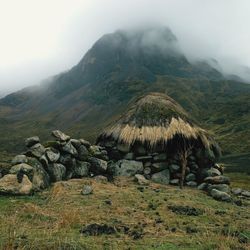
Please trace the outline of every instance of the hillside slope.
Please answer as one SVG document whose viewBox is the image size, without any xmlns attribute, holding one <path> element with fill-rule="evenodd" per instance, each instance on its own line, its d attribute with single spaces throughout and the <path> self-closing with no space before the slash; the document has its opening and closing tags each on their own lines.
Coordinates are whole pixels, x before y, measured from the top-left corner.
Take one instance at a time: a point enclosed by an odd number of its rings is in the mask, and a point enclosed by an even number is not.
<svg viewBox="0 0 250 250">
<path fill-rule="evenodd" d="M 47 83 L 40 86 L 31 87 L 9 95 L 0 100 L 0 125 L 1 141 L 0 150 L 19 151 L 24 137 L 38 133 L 45 140 L 48 132 L 56 128 L 67 131 L 76 136 L 94 140 L 96 136 L 105 126 L 122 112 L 133 97 L 152 91 L 165 92 L 182 105 L 203 126 L 215 132 L 224 151 L 229 154 L 247 152 L 250 146 L 250 85 L 228 80 L 218 71 L 205 62 L 190 63 L 179 49 L 177 39 L 169 29 L 161 27 L 157 27 L 135 31 L 118 31 L 112 34 L 105 35 L 96 42 L 79 63 L 70 70 L 54 77 Z M 244 138 L 243 144 L 239 138 Z"/>
</svg>

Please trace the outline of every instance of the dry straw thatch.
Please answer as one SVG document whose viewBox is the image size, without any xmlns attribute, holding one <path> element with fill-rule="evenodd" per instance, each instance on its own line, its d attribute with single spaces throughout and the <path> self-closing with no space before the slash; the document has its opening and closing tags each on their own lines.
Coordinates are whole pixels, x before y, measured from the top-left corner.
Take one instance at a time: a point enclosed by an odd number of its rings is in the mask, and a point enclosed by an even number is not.
<svg viewBox="0 0 250 250">
<path fill-rule="evenodd" d="M 98 141 L 111 138 L 120 143 L 128 144 L 130 146 L 137 142 L 149 145 L 152 148 L 158 144 L 162 144 L 167 145 L 167 143 L 176 137 L 182 138 L 188 140 L 193 140 L 200 141 L 206 149 L 212 146 L 214 142 L 208 132 L 194 124 L 194 123 L 187 113 L 180 105 L 167 95 L 162 93 L 149 93 L 149 94 L 139 97 L 136 101 L 131 103 L 127 111 L 117 120 L 110 125 L 99 137 Z"/>
</svg>

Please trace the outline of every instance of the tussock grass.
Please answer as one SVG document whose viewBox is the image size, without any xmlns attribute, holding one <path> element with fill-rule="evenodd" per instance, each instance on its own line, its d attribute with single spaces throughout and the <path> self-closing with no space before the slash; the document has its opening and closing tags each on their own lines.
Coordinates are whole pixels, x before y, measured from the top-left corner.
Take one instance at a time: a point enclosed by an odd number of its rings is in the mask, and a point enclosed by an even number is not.
<svg viewBox="0 0 250 250">
<path fill-rule="evenodd" d="M 186 188 L 181 190 L 177 187 L 167 186 L 151 183 L 141 191 L 131 178 L 116 178 L 113 183 L 99 183 L 91 179 L 82 179 L 56 183 L 51 189 L 29 198 L 23 197 L 10 198 L 6 197 L 0 197 L 0 249 L 46 249 L 248 249 L 249 243 L 239 243 L 239 238 L 235 232 L 239 232 L 250 237 L 249 204 L 239 207 L 235 205 L 216 201 L 202 192 L 194 189 Z M 107 224 L 117 229 L 116 233 L 111 235 L 87 236 L 81 235 L 79 231 L 84 226 L 92 223 Z M 187 206 L 193 207 L 203 210 L 203 214 L 196 216 L 190 216 L 177 214 L 168 209 L 168 205 Z M 93 185 L 93 194 L 85 196 L 79 194 L 84 184 Z M 133 231 L 142 233 L 142 237 L 138 239 L 133 239 Z M 125 233 L 120 229 L 125 227 L 129 228 L 129 233 Z M 196 229 L 193 233 L 187 232 L 187 228 Z M 104 201 L 110 200 L 111 204 Z"/>
</svg>

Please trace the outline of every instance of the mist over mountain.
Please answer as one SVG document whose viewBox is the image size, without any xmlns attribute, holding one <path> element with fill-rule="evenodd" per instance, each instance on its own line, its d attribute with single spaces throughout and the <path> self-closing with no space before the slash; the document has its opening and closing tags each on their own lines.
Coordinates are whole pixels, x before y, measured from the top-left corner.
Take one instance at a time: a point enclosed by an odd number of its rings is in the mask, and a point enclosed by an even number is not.
<svg viewBox="0 0 250 250">
<path fill-rule="evenodd" d="M 217 69 L 220 65 L 214 60 L 208 61 L 189 61 L 180 48 L 177 38 L 170 29 L 162 26 L 154 26 L 128 30 L 120 30 L 103 36 L 98 40 L 94 44 L 78 63 L 68 71 L 61 73 L 47 80 L 43 83 L 11 94 L 0 100 L 0 131 L 4 131 L 2 140 L 7 142 L 11 139 L 21 145 L 22 138 L 31 132 L 46 136 L 51 129 L 58 128 L 69 131 L 73 134 L 77 133 L 94 140 L 96 135 L 123 110 L 131 99 L 139 95 L 153 91 L 166 93 L 175 99 L 199 121 L 206 127 L 215 131 L 221 140 L 227 152 L 245 152 L 248 144 L 243 145 L 236 141 L 237 136 L 250 134 L 249 122 L 250 118 L 249 109 L 250 85 L 242 83 L 237 76 L 230 76 L 231 80 Z M 12 144 L 3 144 L 6 148 L 13 149 Z"/>
</svg>

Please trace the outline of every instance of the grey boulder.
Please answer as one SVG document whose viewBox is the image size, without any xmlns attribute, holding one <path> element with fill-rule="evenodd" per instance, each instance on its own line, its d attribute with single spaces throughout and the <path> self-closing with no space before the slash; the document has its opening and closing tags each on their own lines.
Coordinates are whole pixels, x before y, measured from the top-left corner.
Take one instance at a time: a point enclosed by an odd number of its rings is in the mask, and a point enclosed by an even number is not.
<svg viewBox="0 0 250 250">
<path fill-rule="evenodd" d="M 215 199 L 220 201 L 224 201 L 229 202 L 231 201 L 231 197 L 228 193 L 220 191 L 216 189 L 212 189 L 210 193 L 211 196 Z"/>
<path fill-rule="evenodd" d="M 60 157 L 60 152 L 53 148 L 49 149 L 47 149 L 45 153 L 47 158 L 49 162 L 54 163 L 58 161 Z"/>
<path fill-rule="evenodd" d="M 212 190 L 213 189 L 214 189 L 218 190 L 222 192 L 229 193 L 230 191 L 230 187 L 226 184 L 216 184 L 208 186 L 207 191 L 208 189 L 209 194 Z"/>
<path fill-rule="evenodd" d="M 33 174 L 34 174 L 34 170 L 33 167 L 25 163 L 21 163 L 21 164 L 16 165 L 11 168 L 9 172 L 11 174 L 16 174 L 21 173 L 27 175 L 32 182 Z"/>
<path fill-rule="evenodd" d="M 89 185 L 84 185 L 84 186 L 81 192 L 82 195 L 88 195 L 92 194 L 93 190 L 93 188 Z"/>
<path fill-rule="evenodd" d="M 107 162 L 107 161 L 94 157 L 91 157 L 89 160 L 89 161 L 91 165 L 91 171 L 96 174 L 101 174 L 106 173 L 108 167 Z"/>
<path fill-rule="evenodd" d="M 119 161 L 115 163 L 111 166 L 112 170 L 114 176 L 133 176 L 136 174 L 137 174 L 143 173 L 143 166 L 142 162 L 139 162 L 131 160 L 119 160 Z"/>
<path fill-rule="evenodd" d="M 31 155 L 37 158 L 41 158 L 44 154 L 45 153 L 45 149 L 43 145 L 39 143 L 36 144 L 31 147 L 30 148 L 29 153 L 30 151 Z"/>
<path fill-rule="evenodd" d="M 28 158 L 28 164 L 33 167 L 33 175 L 32 179 L 33 189 L 36 191 L 42 190 L 48 187 L 49 187 L 50 183 L 50 178 L 48 174 L 45 170 L 40 162 L 35 158 Z"/>
<path fill-rule="evenodd" d="M 75 157 L 79 154 L 78 153 L 76 149 L 71 143 L 70 141 L 68 142 L 62 147 L 62 151 L 63 151 L 72 155 Z"/>
<path fill-rule="evenodd" d="M 83 177 L 87 177 L 89 175 L 90 163 L 86 162 L 83 162 L 79 161 L 76 163 L 76 167 L 74 169 L 72 177 L 80 178 Z"/>
<path fill-rule="evenodd" d="M 63 142 L 66 141 L 70 140 L 70 136 L 69 136 L 65 134 L 59 130 L 56 130 L 52 131 L 52 136 L 53 136 L 58 140 Z"/>
<path fill-rule="evenodd" d="M 166 169 L 162 171 L 157 173 L 153 174 L 151 178 L 152 180 L 153 181 L 157 183 L 164 184 L 169 184 L 170 180 L 170 174 L 168 169 Z"/>
<path fill-rule="evenodd" d="M 27 157 L 25 156 L 27 155 L 17 155 L 12 159 L 11 164 L 14 165 L 15 165 L 23 163 L 27 163 L 28 161 Z"/>
<path fill-rule="evenodd" d="M 38 136 L 32 136 L 34 137 L 30 137 L 25 140 L 25 143 L 26 147 L 31 147 L 36 144 L 40 142 L 40 140 Z"/>
<path fill-rule="evenodd" d="M 149 183 L 149 182 L 144 176 L 140 174 L 136 174 L 135 177 L 135 181 L 140 185 L 148 185 Z"/>
<path fill-rule="evenodd" d="M 48 168 L 48 171 L 51 178 L 51 180 L 55 182 L 60 181 L 64 179 L 66 175 L 66 167 L 63 165 L 59 163 L 52 163 L 54 164 L 50 164 Z"/>
<path fill-rule="evenodd" d="M 230 184 L 230 178 L 225 176 L 224 176 L 220 175 L 222 176 L 207 177 L 204 179 L 204 183 L 205 182 L 212 184 Z"/>
<path fill-rule="evenodd" d="M 17 174 L 8 174 L 6 175 L 0 179 L 0 194 L 7 195 L 29 195 L 32 193 L 33 189 L 32 183 L 26 175 L 23 175 L 21 179 L 18 179 L 16 175 Z"/>
</svg>

